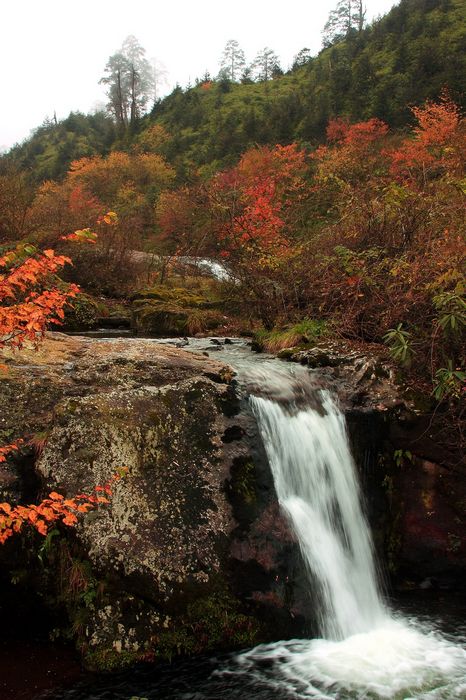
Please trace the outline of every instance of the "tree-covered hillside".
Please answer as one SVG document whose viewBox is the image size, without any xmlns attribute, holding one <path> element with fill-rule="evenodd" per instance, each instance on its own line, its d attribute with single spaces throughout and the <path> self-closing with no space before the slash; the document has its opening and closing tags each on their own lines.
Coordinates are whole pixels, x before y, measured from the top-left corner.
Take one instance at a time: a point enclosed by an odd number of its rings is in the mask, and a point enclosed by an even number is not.
<svg viewBox="0 0 466 700">
<path fill-rule="evenodd" d="M 254 143 L 318 142 L 322 140 L 329 118 L 343 115 L 355 120 L 377 117 L 395 127 L 403 126 L 411 120 L 410 106 L 438 96 L 442 88 L 447 85 L 457 103 L 464 104 L 466 89 L 466 9 L 464 0 L 403 0 L 389 14 L 360 33 L 355 32 L 288 73 L 267 82 L 237 84 L 225 80 L 215 83 L 205 82 L 188 91 L 176 90 L 153 109 L 151 118 L 164 125 L 172 137 L 167 153 L 169 158 L 181 157 L 201 165 L 209 164 L 211 169 L 228 164 Z"/>
<path fill-rule="evenodd" d="M 31 137 L 13 148 L 2 161 L 14 164 L 17 168 L 28 170 L 34 182 L 39 183 L 45 180 L 52 180 L 62 177 L 73 160 L 94 155 L 104 155 L 110 151 L 115 142 L 116 132 L 113 120 L 103 112 L 87 115 L 76 113 L 72 113 L 65 119 L 58 122 L 51 120 L 47 120 L 35 130 Z"/>
<path fill-rule="evenodd" d="M 312 59 L 301 51 L 301 58 L 287 74 L 255 82 L 243 75 L 243 82 L 232 82 L 224 73 L 218 80 L 200 80 L 196 86 L 183 90 L 180 86 L 153 107 L 152 112 L 125 133 L 113 127 L 113 122 L 102 114 L 87 116 L 74 114 L 58 124 L 50 123 L 39 128 L 29 140 L 13 149 L 10 156 L 20 167 L 30 169 L 35 181 L 60 177 L 65 174 L 71 161 L 80 157 L 107 153 L 112 147 L 128 149 L 144 130 L 156 123 L 164 126 L 169 136 L 159 151 L 177 166 L 180 181 L 186 179 L 191 169 L 201 167 L 209 174 L 220 168 L 233 164 L 247 148 L 253 145 L 297 142 L 314 145 L 322 141 L 329 118 L 340 115 L 355 121 L 377 116 L 393 127 L 401 127 L 411 121 L 410 106 L 438 96 L 445 85 L 457 104 L 464 105 L 466 90 L 466 0 L 402 0 L 387 15 L 361 31 L 349 32 L 345 40 L 334 43 Z"/>
</svg>

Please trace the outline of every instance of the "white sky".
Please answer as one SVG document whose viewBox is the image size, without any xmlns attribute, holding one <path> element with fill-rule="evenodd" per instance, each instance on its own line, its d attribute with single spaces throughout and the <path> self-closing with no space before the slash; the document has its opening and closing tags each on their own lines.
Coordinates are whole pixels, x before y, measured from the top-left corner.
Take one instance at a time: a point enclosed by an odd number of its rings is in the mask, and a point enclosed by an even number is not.
<svg viewBox="0 0 466 700">
<path fill-rule="evenodd" d="M 58 119 L 66 117 L 70 111 L 88 112 L 105 103 L 104 91 L 98 84 L 108 57 L 119 49 L 126 36 L 134 34 L 145 49 L 148 58 L 156 57 L 168 69 L 168 84 L 164 92 L 170 91 L 177 82 L 183 86 L 208 71 L 217 75 L 221 55 L 227 39 L 236 39 L 244 50 L 249 63 L 259 50 L 268 45 L 278 54 L 283 68 L 289 67 L 295 54 L 304 47 L 310 48 L 313 55 L 321 48 L 321 31 L 330 11 L 336 4 L 337 0 L 215 0 L 91 0 L 0 0 L 0 64 L 2 68 L 2 104 L 0 123 L 0 150 L 21 141 L 48 116 L 52 117 L 55 110 Z M 369 19 L 386 12 L 395 4 L 395 0 L 366 0 Z"/>
</svg>

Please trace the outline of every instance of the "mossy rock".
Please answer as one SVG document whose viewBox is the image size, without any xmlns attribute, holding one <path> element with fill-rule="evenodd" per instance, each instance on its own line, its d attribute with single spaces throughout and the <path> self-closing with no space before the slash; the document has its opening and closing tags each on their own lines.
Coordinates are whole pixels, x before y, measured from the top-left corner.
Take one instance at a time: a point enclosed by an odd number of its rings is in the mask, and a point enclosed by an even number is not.
<svg viewBox="0 0 466 700">
<path fill-rule="evenodd" d="M 211 331 L 218 328 L 224 320 L 219 311 L 215 309 L 216 304 L 193 291 L 179 287 L 170 287 L 163 285 L 158 285 L 138 292 L 133 298 L 132 309 L 132 327 L 135 332 L 161 336 L 191 335 Z"/>
<path fill-rule="evenodd" d="M 190 308 L 194 307 L 203 308 L 206 301 L 202 296 L 184 288 L 171 288 L 163 285 L 159 285 L 141 291 L 134 295 L 133 300 L 152 300 L 166 304 L 172 305 L 183 308 Z"/>
<path fill-rule="evenodd" d="M 139 333 L 148 333 L 160 336 L 185 335 L 188 320 L 189 312 L 181 307 L 157 302 L 139 303 L 134 302 L 132 313 L 132 329 Z"/>
<path fill-rule="evenodd" d="M 69 304 L 65 308 L 65 316 L 61 330 L 68 330 L 72 331 L 87 330 L 97 327 L 99 318 L 102 314 L 102 309 L 98 302 L 89 295 L 81 293 Z"/>
<path fill-rule="evenodd" d="M 188 606 L 186 613 L 171 630 L 163 633 L 158 637 L 156 653 L 159 658 L 171 660 L 174 656 L 204 653 L 209 650 L 220 649 L 230 650 L 255 645 L 261 638 L 261 630 L 260 625 L 254 617 L 243 613 L 237 600 L 227 591 L 220 591 L 195 601 Z"/>
</svg>

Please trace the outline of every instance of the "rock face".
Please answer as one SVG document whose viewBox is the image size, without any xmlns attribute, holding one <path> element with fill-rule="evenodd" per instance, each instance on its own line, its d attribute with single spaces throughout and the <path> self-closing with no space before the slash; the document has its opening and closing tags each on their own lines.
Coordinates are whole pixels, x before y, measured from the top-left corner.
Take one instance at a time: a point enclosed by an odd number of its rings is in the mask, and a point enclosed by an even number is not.
<svg viewBox="0 0 466 700">
<path fill-rule="evenodd" d="M 389 425 L 388 439 L 394 450 L 396 465 L 388 484 L 393 512 L 392 530 L 395 535 L 395 556 L 399 574 L 409 581 L 420 582 L 423 587 L 464 587 L 466 564 L 466 466 L 461 444 L 458 417 L 442 408 L 433 413 L 417 414 L 400 406 Z"/>
<path fill-rule="evenodd" d="M 400 398 L 400 391 L 395 380 L 395 369 L 387 359 L 369 348 L 357 349 L 350 347 L 345 348 L 343 343 L 327 343 L 308 349 L 291 348 L 284 350 L 281 354 L 285 359 L 305 365 L 312 369 L 318 369 L 322 380 L 338 394 L 340 402 L 346 411 L 359 410 L 366 411 L 370 410 L 381 411 L 391 410 L 395 405 L 402 405 L 406 402 Z"/>
<path fill-rule="evenodd" d="M 52 580 L 60 578 L 60 590 L 51 594 L 64 599 L 70 624 L 90 667 L 113 668 L 141 659 L 220 647 L 244 646 L 272 636 L 279 626 L 284 637 L 304 629 L 306 612 L 311 615 L 309 601 L 305 598 L 298 549 L 278 511 L 271 475 L 258 445 L 252 418 L 238 414 L 240 406 L 230 382 L 231 369 L 205 357 L 146 340 L 102 341 L 52 334 L 38 352 L 25 352 L 10 360 L 10 372 L 0 385 L 3 435 L 34 435 L 41 452 L 37 460 L 27 450 L 2 473 L 2 499 L 30 502 L 53 489 L 70 496 L 108 481 L 119 467 L 127 467 L 127 475 L 115 485 L 110 504 L 87 514 L 75 530 L 64 529 L 57 538 L 48 562 Z"/>
</svg>

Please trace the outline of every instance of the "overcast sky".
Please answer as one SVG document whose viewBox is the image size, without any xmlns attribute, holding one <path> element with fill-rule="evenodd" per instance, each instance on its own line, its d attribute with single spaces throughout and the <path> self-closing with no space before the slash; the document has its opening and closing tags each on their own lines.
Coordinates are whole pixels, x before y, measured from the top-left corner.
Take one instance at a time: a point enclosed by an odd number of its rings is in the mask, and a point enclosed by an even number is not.
<svg viewBox="0 0 466 700">
<path fill-rule="evenodd" d="M 247 62 L 251 61 L 259 49 L 268 46 L 278 54 L 283 68 L 289 67 L 296 52 L 307 46 L 314 55 L 321 47 L 321 30 L 336 0 L 212 0 L 47 0 L 1 0 L 0 57 L 2 69 L 2 102 L 0 130 L 0 150 L 28 137 L 30 131 L 56 112 L 58 119 L 66 117 L 70 111 L 91 111 L 105 103 L 103 88 L 98 85 L 108 57 L 119 49 L 126 36 L 134 34 L 145 49 L 148 58 L 155 57 L 164 64 L 168 72 L 168 83 L 163 92 L 169 92 L 176 83 L 185 86 L 208 71 L 214 76 L 218 71 L 220 58 L 227 39 L 235 38 L 245 51 Z M 395 0 L 366 0 L 369 19 L 385 13 L 395 4 Z"/>
</svg>

